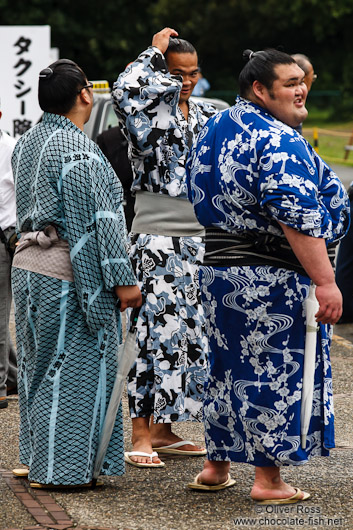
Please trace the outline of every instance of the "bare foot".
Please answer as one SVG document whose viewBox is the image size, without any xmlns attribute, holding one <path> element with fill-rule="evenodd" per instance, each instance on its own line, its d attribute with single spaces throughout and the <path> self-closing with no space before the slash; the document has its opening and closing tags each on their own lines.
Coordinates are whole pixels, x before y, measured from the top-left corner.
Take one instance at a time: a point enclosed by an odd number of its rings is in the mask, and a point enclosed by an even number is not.
<svg viewBox="0 0 353 530">
<path fill-rule="evenodd" d="M 149 418 L 132 418 L 132 435 L 133 451 L 137 451 L 144 452 L 149 454 L 153 453 L 151 439 L 149 428 Z M 137 456 L 131 455 L 130 459 L 138 463 L 149 464 L 154 463 L 158 464 L 162 461 L 157 457 L 153 457 L 151 463 L 151 458 L 146 457 L 142 456 Z"/>
<path fill-rule="evenodd" d="M 214 485 L 221 484 L 227 481 L 229 471 L 230 467 L 230 462 L 222 461 L 213 461 L 205 460 L 203 471 L 199 474 L 198 478 L 198 482 L 202 484 L 209 485 Z"/>
<path fill-rule="evenodd" d="M 269 499 L 285 499 L 291 497 L 296 494 L 296 489 L 283 481 L 280 476 L 280 468 L 274 466 L 272 467 L 255 467 L 255 481 L 250 495 L 253 500 L 258 501 Z"/>
<path fill-rule="evenodd" d="M 182 439 L 171 431 L 171 424 L 156 424 L 150 423 L 150 432 L 152 447 L 157 447 L 155 448 L 166 446 L 182 441 Z M 205 450 L 203 447 L 196 445 L 185 444 L 177 448 L 180 450 L 193 452 L 197 451 L 197 452 Z"/>
<path fill-rule="evenodd" d="M 258 487 L 254 485 L 251 491 L 251 498 L 258 501 L 262 500 L 271 499 L 284 499 L 292 497 L 296 493 L 296 489 L 291 486 L 285 482 L 281 481 L 277 488 L 264 488 Z"/>
</svg>

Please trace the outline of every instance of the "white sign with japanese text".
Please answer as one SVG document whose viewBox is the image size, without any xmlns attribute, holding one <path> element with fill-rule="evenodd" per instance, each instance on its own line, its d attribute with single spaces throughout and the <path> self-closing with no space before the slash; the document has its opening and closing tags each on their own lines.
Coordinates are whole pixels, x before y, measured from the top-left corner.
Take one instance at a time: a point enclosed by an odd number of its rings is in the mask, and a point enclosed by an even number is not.
<svg viewBox="0 0 353 530">
<path fill-rule="evenodd" d="M 0 94 L 2 117 L 0 123 L 0 129 L 8 132 L 11 136 L 18 137 L 38 122 L 42 113 L 38 103 L 38 88 L 39 72 L 50 64 L 50 26 L 29 26 L 0 26 Z"/>
</svg>

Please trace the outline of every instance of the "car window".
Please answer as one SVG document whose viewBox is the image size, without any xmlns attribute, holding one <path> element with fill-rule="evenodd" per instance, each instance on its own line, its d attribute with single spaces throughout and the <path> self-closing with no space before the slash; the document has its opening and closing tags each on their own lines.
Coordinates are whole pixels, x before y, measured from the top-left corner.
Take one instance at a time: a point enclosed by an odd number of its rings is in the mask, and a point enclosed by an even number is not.
<svg viewBox="0 0 353 530">
<path fill-rule="evenodd" d="M 118 125 L 118 120 L 113 108 L 111 102 L 106 102 L 105 109 L 104 108 L 103 124 L 102 131 L 114 127 Z"/>
</svg>

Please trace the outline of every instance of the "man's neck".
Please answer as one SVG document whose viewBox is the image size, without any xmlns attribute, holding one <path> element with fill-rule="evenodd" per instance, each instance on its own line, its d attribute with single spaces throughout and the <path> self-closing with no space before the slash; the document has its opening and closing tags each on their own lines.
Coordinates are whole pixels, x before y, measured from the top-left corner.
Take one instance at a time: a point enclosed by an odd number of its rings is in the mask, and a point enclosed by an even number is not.
<svg viewBox="0 0 353 530">
<path fill-rule="evenodd" d="M 69 119 L 75 125 L 80 129 L 83 131 L 84 124 L 85 122 L 81 114 L 80 114 L 76 112 L 70 112 L 66 114 L 63 114 L 63 116 Z"/>
</svg>

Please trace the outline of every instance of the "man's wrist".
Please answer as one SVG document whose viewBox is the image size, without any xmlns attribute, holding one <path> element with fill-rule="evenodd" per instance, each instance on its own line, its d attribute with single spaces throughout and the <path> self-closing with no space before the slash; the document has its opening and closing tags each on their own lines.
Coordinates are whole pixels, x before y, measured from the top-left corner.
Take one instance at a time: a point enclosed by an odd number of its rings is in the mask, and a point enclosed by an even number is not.
<svg viewBox="0 0 353 530">
<path fill-rule="evenodd" d="M 159 52 L 162 56 L 164 59 L 164 55 L 163 53 L 158 46 L 152 44 L 150 47 L 152 49 L 156 52 Z"/>
</svg>

